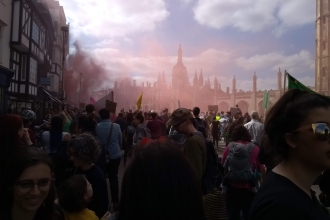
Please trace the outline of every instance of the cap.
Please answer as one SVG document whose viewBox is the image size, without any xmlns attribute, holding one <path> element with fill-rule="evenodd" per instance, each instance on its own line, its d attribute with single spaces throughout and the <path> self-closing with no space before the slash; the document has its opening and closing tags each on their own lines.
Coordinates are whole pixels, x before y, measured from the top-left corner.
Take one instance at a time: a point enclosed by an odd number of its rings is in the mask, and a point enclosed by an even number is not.
<svg viewBox="0 0 330 220">
<path fill-rule="evenodd" d="M 25 119 L 32 120 L 36 119 L 36 114 L 31 110 L 26 109 L 24 110 L 23 111 L 21 117 Z"/>
<path fill-rule="evenodd" d="M 193 118 L 193 116 L 190 110 L 185 108 L 179 108 L 172 112 L 172 113 L 169 120 L 168 120 L 166 124 L 172 126 L 176 125 L 183 121 L 187 119 Z"/>
</svg>

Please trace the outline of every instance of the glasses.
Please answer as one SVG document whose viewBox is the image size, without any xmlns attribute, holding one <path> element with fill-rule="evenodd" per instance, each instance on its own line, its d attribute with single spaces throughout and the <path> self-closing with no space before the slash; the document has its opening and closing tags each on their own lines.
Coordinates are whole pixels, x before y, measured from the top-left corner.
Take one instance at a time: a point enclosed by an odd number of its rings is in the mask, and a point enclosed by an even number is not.
<svg viewBox="0 0 330 220">
<path fill-rule="evenodd" d="M 313 123 L 313 124 L 301 127 L 291 132 L 297 132 L 310 129 L 311 127 L 313 130 L 313 132 L 317 139 L 321 141 L 326 141 L 330 139 L 330 130 L 329 126 L 325 123 Z"/>
<path fill-rule="evenodd" d="M 37 185 L 39 190 L 42 191 L 48 191 L 50 188 L 52 184 L 55 180 L 56 179 L 43 179 L 37 182 L 34 182 L 30 180 L 25 180 L 17 182 L 16 185 L 19 192 L 23 194 L 31 192 L 35 185 Z"/>
</svg>

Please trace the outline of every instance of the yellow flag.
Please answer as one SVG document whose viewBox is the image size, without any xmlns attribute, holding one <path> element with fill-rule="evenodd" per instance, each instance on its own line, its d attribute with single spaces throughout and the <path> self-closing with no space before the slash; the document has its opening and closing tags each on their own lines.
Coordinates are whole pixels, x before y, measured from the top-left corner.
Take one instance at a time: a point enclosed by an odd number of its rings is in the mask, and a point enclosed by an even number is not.
<svg viewBox="0 0 330 220">
<path fill-rule="evenodd" d="M 143 94 L 141 93 L 136 103 L 138 109 L 141 109 L 142 99 Z"/>
</svg>

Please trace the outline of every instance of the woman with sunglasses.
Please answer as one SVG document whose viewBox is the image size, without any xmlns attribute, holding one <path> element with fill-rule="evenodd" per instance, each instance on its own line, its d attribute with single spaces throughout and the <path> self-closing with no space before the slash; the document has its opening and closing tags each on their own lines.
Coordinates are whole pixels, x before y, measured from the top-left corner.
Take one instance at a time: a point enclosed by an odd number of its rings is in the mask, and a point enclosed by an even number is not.
<svg viewBox="0 0 330 220">
<path fill-rule="evenodd" d="M 273 155 L 272 161 L 280 161 L 267 175 L 265 180 L 255 197 L 250 208 L 250 215 L 249 219 L 258 220 L 264 220 L 279 219 L 283 220 L 296 219 L 304 219 L 317 220 L 330 219 L 328 211 L 320 204 L 311 188 L 314 181 L 323 171 L 330 168 L 330 98 L 317 94 L 311 94 L 305 91 L 294 89 L 285 93 L 278 101 L 269 112 L 266 118 L 265 125 L 265 132 L 261 146 L 266 154 Z"/>
<path fill-rule="evenodd" d="M 51 220 L 64 219 L 63 214 L 54 202 L 55 196 L 55 187 L 53 184 L 54 180 L 53 171 L 54 171 L 51 159 L 43 150 L 33 147 L 29 147 L 24 149 L 12 157 L 9 164 L 6 169 L 6 178 L 2 179 L 5 192 L 1 198 L 1 205 L 0 220 L 42 220 L 47 219 Z"/>
</svg>

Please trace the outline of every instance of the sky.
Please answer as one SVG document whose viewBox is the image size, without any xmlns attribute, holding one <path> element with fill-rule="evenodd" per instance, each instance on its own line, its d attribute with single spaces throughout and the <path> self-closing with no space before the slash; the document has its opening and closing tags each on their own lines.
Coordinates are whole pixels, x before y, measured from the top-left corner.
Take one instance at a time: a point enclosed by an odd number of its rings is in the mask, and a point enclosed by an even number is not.
<svg viewBox="0 0 330 220">
<path fill-rule="evenodd" d="M 70 55 L 73 60 L 77 54 L 87 56 L 87 60 L 100 67 L 95 71 L 101 72 L 100 78 L 95 78 L 96 82 L 89 89 L 94 90 L 113 86 L 113 82 L 123 77 L 128 77 L 136 80 L 139 86 L 145 81 L 153 82 L 157 80 L 159 72 L 164 72 L 169 86 L 173 67 L 176 63 L 178 50 L 180 43 L 183 51 L 183 62 L 186 67 L 191 84 L 195 73 L 203 72 L 204 80 L 210 79 L 211 85 L 216 76 L 222 88 L 232 87 L 232 80 L 235 75 L 238 90 L 252 90 L 252 78 L 255 71 L 258 80 L 257 84 L 258 90 L 277 89 L 277 74 L 280 67 L 283 74 L 285 70 L 306 85 L 315 87 L 315 33 L 316 1 L 312 0 L 138 0 L 59 0 L 60 4 L 64 7 L 67 20 L 70 24 Z M 94 69 L 86 70 L 89 65 L 85 58 L 84 64 L 77 62 L 72 66 L 75 70 L 83 73 L 82 77 L 92 78 Z"/>
</svg>

